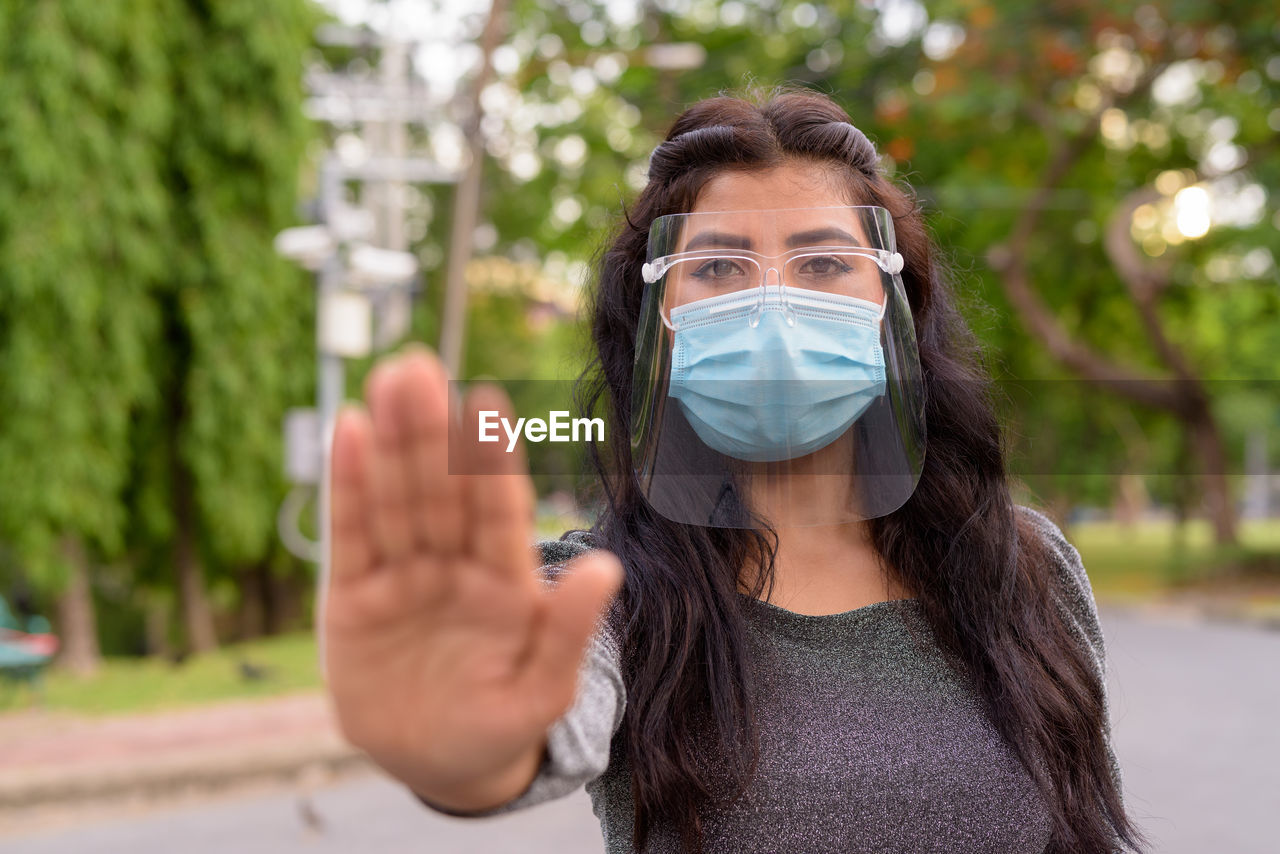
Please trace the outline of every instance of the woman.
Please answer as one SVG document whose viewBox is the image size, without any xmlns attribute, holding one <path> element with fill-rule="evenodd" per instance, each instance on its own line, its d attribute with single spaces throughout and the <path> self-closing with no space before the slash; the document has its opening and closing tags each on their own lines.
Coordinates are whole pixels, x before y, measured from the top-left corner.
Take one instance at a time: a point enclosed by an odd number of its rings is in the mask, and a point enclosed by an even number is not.
<svg viewBox="0 0 1280 854">
<path fill-rule="evenodd" d="M 369 412 L 345 410 L 333 439 L 333 572 L 324 610 L 327 678 L 344 734 L 427 803 L 451 814 L 482 815 L 523 807 L 587 784 L 610 851 L 1110 851 L 1137 846 L 1108 739 L 1100 628 L 1079 555 L 1043 515 L 1012 505 L 999 436 L 975 355 L 913 198 L 880 174 L 873 145 L 827 97 L 790 91 L 763 101 L 711 98 L 681 114 L 651 160 L 649 181 L 603 259 L 592 314 L 597 357 L 584 404 L 604 403 L 611 419 L 607 454 L 595 459 L 605 498 L 598 523 L 530 553 L 532 492 L 521 460 L 494 445 L 470 445 L 468 475 L 444 473 L 451 431 L 456 462 L 481 410 L 505 409 L 505 398 L 491 388 L 473 391 L 461 435 L 448 425 L 446 378 L 431 354 L 419 351 L 380 364 L 367 385 Z"/>
</svg>

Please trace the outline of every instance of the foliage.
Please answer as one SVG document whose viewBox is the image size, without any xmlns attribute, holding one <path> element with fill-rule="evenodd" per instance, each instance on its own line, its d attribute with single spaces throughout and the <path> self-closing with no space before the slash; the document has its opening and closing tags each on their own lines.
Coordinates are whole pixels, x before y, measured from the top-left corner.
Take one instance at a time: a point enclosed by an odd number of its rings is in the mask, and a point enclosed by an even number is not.
<svg viewBox="0 0 1280 854">
<path fill-rule="evenodd" d="M 262 4 L 236 1 L 192 4 L 168 31 L 170 54 L 183 59 L 173 81 L 174 116 L 164 176 L 175 205 L 163 243 L 170 254 L 169 274 L 153 296 L 163 315 L 165 336 L 152 354 L 152 368 L 165 392 L 157 405 L 140 414 L 136 516 L 139 546 L 160 547 L 173 536 L 175 468 L 181 468 L 193 491 L 204 555 L 213 566 L 225 569 L 265 559 L 276 546 L 275 511 L 284 492 L 281 439 L 284 410 L 309 399 L 313 372 L 314 298 L 306 277 L 272 251 L 271 237 L 292 222 L 300 160 L 309 132 L 301 113 L 301 86 L 298 71 L 315 17 L 304 2 Z"/>
<path fill-rule="evenodd" d="M 171 59 L 164 53 L 161 0 L 129 0 L 109 4 L 72 0 L 66 3 L 9 3 L 0 8 L 0 108 L 6 120 L 0 124 L 0 284 L 0 482 L 6 485 L 0 508 L 0 540 L 9 543 L 16 563 L 43 589 L 57 589 L 63 578 L 59 540 L 66 535 L 81 538 L 100 553 L 117 554 L 123 549 L 127 510 L 119 499 L 128 479 L 131 420 L 135 408 L 156 403 L 158 386 L 147 359 L 160 334 L 160 316 L 151 294 L 167 272 L 166 245 L 155 236 L 165 232 L 173 203 L 164 181 L 163 162 L 174 109 L 167 90 Z"/>
<path fill-rule="evenodd" d="M 1067 534 L 1080 553 L 1096 595 L 1102 600 L 1114 602 L 1144 598 L 1168 589 L 1220 575 L 1224 566 L 1234 567 L 1240 575 L 1252 563 L 1273 563 L 1280 552 L 1280 524 L 1275 520 L 1254 520 L 1242 524 L 1242 546 L 1234 551 L 1225 551 L 1214 545 L 1210 527 L 1199 520 L 1180 529 L 1171 520 L 1151 521 L 1136 525 L 1123 525 L 1103 519 L 1073 524 Z M 1271 600 L 1278 598 L 1272 586 Z"/>
<path fill-rule="evenodd" d="M 1186 441 L 1167 413 L 1146 410 L 1065 372 L 1022 324 L 992 263 L 1028 210 L 1065 142 L 1080 137 L 1074 162 L 1050 188 L 1027 255 L 1039 293 L 1064 331 L 1114 364 L 1158 376 L 1163 368 L 1121 275 L 1103 246 L 1107 227 L 1127 193 L 1160 182 L 1164 234 L 1135 233 L 1153 266 L 1168 264 L 1171 282 L 1157 308 L 1166 334 L 1205 381 L 1237 462 L 1246 429 L 1272 429 L 1279 418 L 1274 359 L 1280 323 L 1274 195 L 1280 176 L 1274 141 L 1280 121 L 1277 33 L 1271 4 L 1087 2 L 1052 8 L 982 0 L 876 3 L 724 2 L 669 0 L 638 8 L 584 0 L 516 2 L 507 49 L 518 59 L 494 96 L 503 125 L 488 141 L 495 168 L 488 209 L 503 251 L 518 254 L 529 241 L 584 261 L 643 179 L 645 158 L 672 117 L 688 103 L 727 88 L 788 83 L 834 94 L 879 147 L 889 170 L 916 187 L 939 240 L 952 257 L 962 298 L 1000 384 L 999 403 L 1007 413 L 1016 468 L 1038 491 L 1096 502 L 1108 502 L 1120 473 L 1169 474 L 1191 470 Z M 1169 198 L 1181 185 L 1210 185 L 1217 199 L 1214 228 L 1202 240 L 1169 235 Z M 669 71 L 656 66 L 653 46 L 681 42 L 702 46 L 706 56 L 696 67 Z M 1153 478 L 1150 487 L 1166 501 L 1177 478 Z"/>
<path fill-rule="evenodd" d="M 110 3 L 73 1 L 0 4 L 0 162 L 0 413 L 0 481 L 7 489 L 0 516 L 7 584 L 21 577 L 47 602 L 64 584 L 63 542 L 83 541 L 94 563 L 123 568 L 134 584 L 168 591 L 177 510 L 185 502 L 196 507 L 199 541 L 214 577 L 246 564 L 280 562 L 273 518 L 283 492 L 279 445 L 284 408 L 307 400 L 312 374 L 312 295 L 304 277 L 273 255 L 270 240 L 293 216 L 299 160 L 309 133 L 300 111 L 302 56 L 319 15 L 307 0 L 262 5 L 241 0 L 126 0 Z"/>
</svg>

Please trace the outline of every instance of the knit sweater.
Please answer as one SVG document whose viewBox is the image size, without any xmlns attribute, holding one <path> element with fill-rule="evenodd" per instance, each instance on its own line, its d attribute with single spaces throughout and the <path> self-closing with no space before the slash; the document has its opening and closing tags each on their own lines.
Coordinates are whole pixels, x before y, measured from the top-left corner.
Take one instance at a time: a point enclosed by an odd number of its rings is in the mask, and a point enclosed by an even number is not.
<svg viewBox="0 0 1280 854">
<path fill-rule="evenodd" d="M 878 852 L 985 852 L 1041 854 L 1050 840 L 1050 816 L 1030 776 L 988 718 L 975 691 L 938 648 L 917 599 L 882 602 L 834 615 L 804 616 L 743 595 L 750 632 L 749 660 L 754 668 L 752 693 L 760 734 L 760 767 L 743 797 L 703 813 L 704 851 L 719 852 Z M 601 621 L 583 659 L 575 703 L 549 730 L 546 757 L 530 787 L 514 801 L 476 816 L 506 813 L 557 798 L 585 786 L 601 824 L 607 854 L 627 854 L 632 851 L 633 808 L 622 721 L 626 699 L 619 663 L 619 643 L 606 621 Z M 1103 641 L 1090 585 L 1078 554 L 1048 517 L 1028 508 L 1018 508 L 1030 517 L 1054 554 L 1055 596 L 1078 641 L 1087 649 L 1095 675 L 1105 686 Z M 561 540 L 539 543 L 544 570 L 550 574 L 592 546 L 590 535 L 575 531 Z M 681 851 L 674 829 L 661 823 L 653 830 L 648 850 L 660 854 Z"/>
</svg>

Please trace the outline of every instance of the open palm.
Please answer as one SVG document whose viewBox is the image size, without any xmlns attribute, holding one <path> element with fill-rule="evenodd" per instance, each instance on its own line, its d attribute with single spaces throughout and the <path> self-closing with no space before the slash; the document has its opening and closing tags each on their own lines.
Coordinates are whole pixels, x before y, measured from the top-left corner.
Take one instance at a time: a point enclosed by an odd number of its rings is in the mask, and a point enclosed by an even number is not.
<svg viewBox="0 0 1280 854">
<path fill-rule="evenodd" d="M 332 553 L 329 587 L 323 605 L 326 677 L 337 717 L 346 738 L 419 794 L 446 808 L 477 811 L 513 798 L 532 780 L 543 754 L 547 727 L 572 703 L 580 660 L 597 618 L 621 580 L 621 566 L 607 551 L 580 557 L 553 590 L 545 589 L 537 577 L 533 543 L 534 494 L 522 453 L 505 453 L 505 443 L 481 445 L 463 440 L 449 420 L 447 375 L 434 355 L 421 349 L 381 362 L 365 384 L 368 410 L 344 409 L 335 427 L 331 472 Z M 475 437 L 478 410 L 510 411 L 503 393 L 484 387 L 467 397 L 462 435 Z M 456 472 L 448 473 L 451 448 Z"/>
</svg>

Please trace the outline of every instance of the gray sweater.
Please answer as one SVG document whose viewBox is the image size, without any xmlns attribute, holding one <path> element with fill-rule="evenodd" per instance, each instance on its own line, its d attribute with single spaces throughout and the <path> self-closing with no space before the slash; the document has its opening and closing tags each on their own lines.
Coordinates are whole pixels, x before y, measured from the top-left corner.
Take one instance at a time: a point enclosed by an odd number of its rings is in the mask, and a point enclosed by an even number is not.
<svg viewBox="0 0 1280 854">
<path fill-rule="evenodd" d="M 729 806 L 715 808 L 703 818 L 707 852 L 877 852 L 985 852 L 1013 854 L 1044 852 L 1050 833 L 1049 815 L 1030 777 L 983 712 L 977 693 L 944 659 L 915 599 L 880 603 L 824 617 L 802 615 L 744 596 L 750 626 L 761 756 L 760 767 L 746 795 Z M 602 828 L 607 854 L 630 853 L 633 819 L 629 766 L 620 729 L 625 703 L 617 640 L 602 620 L 583 660 L 575 704 L 549 731 L 547 757 L 530 787 L 517 799 L 480 815 L 500 814 L 561 797 L 585 785 Z M 1059 602 L 1102 680 L 1104 664 L 1103 642 L 1091 589 L 1077 552 L 1047 517 L 1022 507 L 1046 537 L 1054 552 Z M 589 536 L 576 532 L 559 541 L 539 543 L 545 570 L 552 572 L 591 547 Z M 658 826 L 648 848 L 656 854 L 681 851 L 672 827 Z"/>
</svg>

